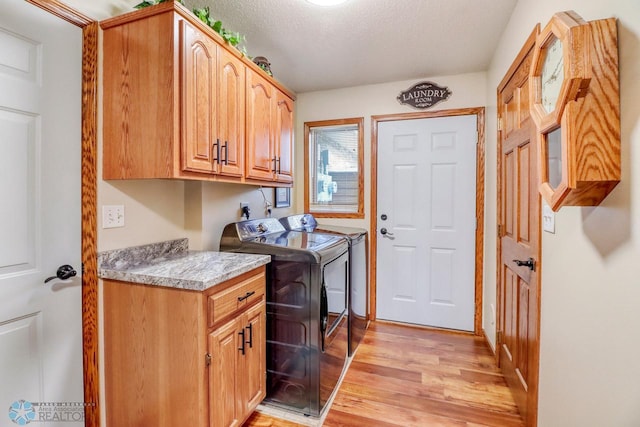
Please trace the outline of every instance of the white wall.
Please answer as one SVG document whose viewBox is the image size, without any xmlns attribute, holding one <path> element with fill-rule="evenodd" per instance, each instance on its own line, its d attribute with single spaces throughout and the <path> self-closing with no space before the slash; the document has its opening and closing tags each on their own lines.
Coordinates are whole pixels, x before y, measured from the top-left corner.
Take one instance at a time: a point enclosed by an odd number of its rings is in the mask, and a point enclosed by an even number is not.
<svg viewBox="0 0 640 427">
<path fill-rule="evenodd" d="M 378 115 L 413 112 L 420 111 L 406 105 L 402 105 L 395 99 L 400 92 L 406 90 L 419 81 L 428 80 L 449 88 L 453 92 L 449 99 L 438 104 L 428 111 L 475 107 L 483 107 L 486 103 L 486 73 L 474 73 L 461 75 L 428 77 L 418 79 L 316 92 L 311 92 L 299 94 L 296 106 L 296 160 L 297 172 L 295 178 L 296 211 L 303 212 L 304 177 L 303 173 L 304 157 L 304 122 L 357 117 L 364 117 L 365 218 L 361 220 L 349 219 L 322 219 L 322 223 L 354 226 L 369 229 L 370 194 L 371 184 L 370 168 L 371 162 L 371 115 Z"/>
<path fill-rule="evenodd" d="M 630 427 L 640 426 L 640 281 L 637 271 L 640 264 L 640 155 L 637 148 L 640 144 L 640 5 L 637 0 L 519 0 L 508 25 L 503 34 L 488 74 L 488 135 L 496 135 L 496 112 L 495 89 L 536 23 L 546 24 L 554 12 L 573 9 L 587 20 L 618 17 L 621 97 L 622 159 L 622 181 L 599 207 L 563 207 L 556 216 L 556 234 L 542 233 L 542 293 L 539 410 L 540 427 L 603 426 Z M 489 137 L 487 163 L 487 207 L 485 265 L 485 316 L 495 299 L 495 215 L 496 159 L 495 138 Z M 487 329 L 487 335 L 494 341 L 496 328 Z"/>
</svg>

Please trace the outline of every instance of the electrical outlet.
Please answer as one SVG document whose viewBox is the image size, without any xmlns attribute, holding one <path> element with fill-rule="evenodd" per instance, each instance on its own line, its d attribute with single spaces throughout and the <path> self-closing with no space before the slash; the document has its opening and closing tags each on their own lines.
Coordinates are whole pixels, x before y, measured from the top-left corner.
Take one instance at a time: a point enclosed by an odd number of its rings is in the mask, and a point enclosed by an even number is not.
<svg viewBox="0 0 640 427">
<path fill-rule="evenodd" d="M 244 202 L 241 202 L 240 205 L 240 216 L 241 218 L 245 218 L 248 220 L 250 217 L 250 211 L 249 204 Z"/>
<path fill-rule="evenodd" d="M 547 203 L 543 201 L 542 218 L 543 226 L 543 230 L 550 233 L 555 234 L 555 213 Z"/>
<path fill-rule="evenodd" d="M 102 212 L 102 229 L 124 227 L 125 224 L 124 207 L 123 205 L 104 205 Z"/>
</svg>

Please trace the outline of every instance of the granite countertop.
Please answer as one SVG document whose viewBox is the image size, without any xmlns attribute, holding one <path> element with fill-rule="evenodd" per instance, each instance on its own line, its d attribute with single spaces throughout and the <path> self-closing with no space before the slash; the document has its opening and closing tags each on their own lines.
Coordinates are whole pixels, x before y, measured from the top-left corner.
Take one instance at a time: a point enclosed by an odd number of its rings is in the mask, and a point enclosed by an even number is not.
<svg viewBox="0 0 640 427">
<path fill-rule="evenodd" d="M 226 252 L 202 251 L 188 251 L 188 238 L 128 248 L 102 252 L 98 254 L 99 278 L 192 290 L 202 291 L 254 269 L 269 263 L 272 258 L 268 255 L 260 255 Z"/>
</svg>

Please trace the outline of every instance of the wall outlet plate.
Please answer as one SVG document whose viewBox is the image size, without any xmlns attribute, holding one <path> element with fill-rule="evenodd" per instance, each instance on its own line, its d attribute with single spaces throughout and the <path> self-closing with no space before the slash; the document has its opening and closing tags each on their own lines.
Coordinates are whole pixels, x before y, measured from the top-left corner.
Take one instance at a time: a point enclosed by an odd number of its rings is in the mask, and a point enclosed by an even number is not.
<svg viewBox="0 0 640 427">
<path fill-rule="evenodd" d="M 111 228 L 124 227 L 125 223 L 124 209 L 124 205 L 103 205 L 102 216 L 102 228 L 105 229 Z"/>
<path fill-rule="evenodd" d="M 543 200 L 542 216 L 543 226 L 543 230 L 550 233 L 555 234 L 555 213 L 547 203 Z"/>
</svg>

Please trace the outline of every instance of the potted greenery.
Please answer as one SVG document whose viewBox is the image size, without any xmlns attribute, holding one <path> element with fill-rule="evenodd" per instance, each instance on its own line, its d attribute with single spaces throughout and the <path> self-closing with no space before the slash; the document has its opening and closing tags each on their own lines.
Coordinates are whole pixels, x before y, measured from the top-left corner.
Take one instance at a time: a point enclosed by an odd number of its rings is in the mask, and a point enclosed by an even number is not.
<svg viewBox="0 0 640 427">
<path fill-rule="evenodd" d="M 203 8 L 194 8 L 193 13 L 204 23 L 211 28 L 223 38 L 228 43 L 240 51 L 243 55 L 248 56 L 244 45 L 239 46 L 240 44 L 245 42 L 245 37 L 241 33 L 225 29 L 222 25 L 222 22 L 211 17 L 209 8 L 208 6 Z M 175 1 L 173 0 L 143 0 L 142 2 L 134 6 L 135 9 L 140 9 L 169 1 Z M 183 0 L 174 0 L 183 5 L 184 5 Z"/>
</svg>

